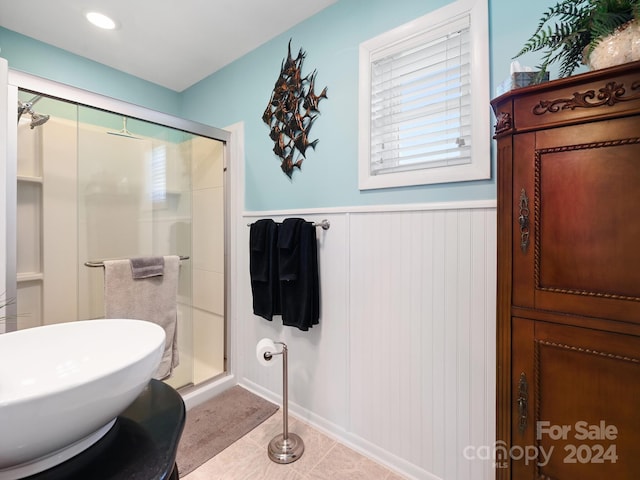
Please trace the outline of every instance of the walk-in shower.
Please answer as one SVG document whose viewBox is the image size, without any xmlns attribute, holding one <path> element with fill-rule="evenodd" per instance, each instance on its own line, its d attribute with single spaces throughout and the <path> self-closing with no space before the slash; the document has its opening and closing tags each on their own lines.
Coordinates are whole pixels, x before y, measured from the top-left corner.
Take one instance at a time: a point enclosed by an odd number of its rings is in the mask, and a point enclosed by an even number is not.
<svg viewBox="0 0 640 480">
<path fill-rule="evenodd" d="M 15 233 L 15 266 L 8 265 L 7 296 L 16 298 L 15 313 L 7 318 L 5 327 L 7 331 L 54 323 L 102 317 L 104 313 L 103 294 L 103 269 L 86 267 L 85 262 L 153 255 L 179 255 L 188 260 L 181 262 L 178 296 L 178 334 L 180 365 L 167 382 L 176 388 L 202 384 L 226 372 L 227 269 L 225 260 L 227 211 L 224 159 L 229 136 L 227 132 L 84 92 L 79 93 L 82 101 L 75 100 L 75 89 L 53 85 L 54 94 L 48 92 L 49 82 L 37 82 L 43 89 L 16 88 L 18 110 L 17 129 L 15 206 L 7 205 L 16 215 L 8 224 Z"/>
</svg>

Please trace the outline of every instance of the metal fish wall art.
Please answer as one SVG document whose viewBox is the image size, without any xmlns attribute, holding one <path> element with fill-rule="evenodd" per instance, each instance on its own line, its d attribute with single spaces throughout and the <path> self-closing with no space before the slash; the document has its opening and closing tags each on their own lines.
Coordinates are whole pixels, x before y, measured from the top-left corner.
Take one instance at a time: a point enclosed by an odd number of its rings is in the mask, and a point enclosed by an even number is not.
<svg viewBox="0 0 640 480">
<path fill-rule="evenodd" d="M 280 74 L 276 82 L 269 102 L 263 114 L 262 119 L 270 128 L 269 136 L 274 143 L 273 151 L 281 160 L 281 169 L 291 179 L 295 167 L 300 169 L 309 147 L 315 149 L 319 139 L 309 141 L 310 130 L 320 112 L 318 107 L 321 100 L 327 98 L 327 86 L 319 94 L 315 93 L 315 82 L 317 71 L 315 70 L 306 76 L 302 78 L 302 65 L 306 54 L 301 47 L 295 59 L 291 55 L 291 39 L 288 45 L 288 57 L 282 61 Z"/>
</svg>

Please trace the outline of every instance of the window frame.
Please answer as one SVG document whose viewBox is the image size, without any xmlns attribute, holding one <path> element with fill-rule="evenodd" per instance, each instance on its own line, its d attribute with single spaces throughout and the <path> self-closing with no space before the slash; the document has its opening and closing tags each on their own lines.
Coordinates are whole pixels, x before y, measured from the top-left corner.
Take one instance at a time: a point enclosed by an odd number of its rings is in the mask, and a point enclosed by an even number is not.
<svg viewBox="0 0 640 480">
<path fill-rule="evenodd" d="M 414 20 L 361 43 L 359 47 L 359 108 L 358 143 L 359 189 L 362 190 L 482 180 L 491 178 L 489 93 L 488 0 L 458 0 Z M 397 51 L 405 43 L 408 50 L 416 44 L 411 42 L 415 37 L 423 35 L 431 29 L 438 29 L 446 24 L 454 22 L 469 15 L 470 25 L 471 57 L 471 69 L 473 77 L 471 84 L 471 107 L 472 123 L 471 162 L 464 164 L 412 169 L 403 171 L 371 173 L 371 71 L 372 61 L 385 51 Z"/>
</svg>

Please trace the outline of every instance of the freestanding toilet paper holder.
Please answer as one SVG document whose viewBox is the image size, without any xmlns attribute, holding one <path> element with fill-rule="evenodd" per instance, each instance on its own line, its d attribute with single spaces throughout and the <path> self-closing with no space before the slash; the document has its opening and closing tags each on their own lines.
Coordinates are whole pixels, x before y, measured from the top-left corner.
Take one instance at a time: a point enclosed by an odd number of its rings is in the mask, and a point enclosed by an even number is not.
<svg viewBox="0 0 640 480">
<path fill-rule="evenodd" d="M 265 361 L 271 361 L 274 355 L 282 355 L 283 359 L 283 433 L 278 435 L 271 440 L 268 446 L 268 455 L 271 460 L 280 464 L 286 464 L 291 463 L 299 459 L 302 455 L 304 451 L 304 444 L 302 439 L 297 435 L 288 431 L 288 349 L 286 344 L 282 342 L 273 342 L 282 346 L 281 352 L 266 352 L 263 354 Z"/>
</svg>

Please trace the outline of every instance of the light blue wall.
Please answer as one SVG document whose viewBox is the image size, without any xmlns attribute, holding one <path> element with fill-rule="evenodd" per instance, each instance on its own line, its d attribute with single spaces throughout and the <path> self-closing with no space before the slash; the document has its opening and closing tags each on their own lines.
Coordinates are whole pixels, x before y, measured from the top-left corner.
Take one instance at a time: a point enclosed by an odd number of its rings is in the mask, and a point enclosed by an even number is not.
<svg viewBox="0 0 640 480">
<path fill-rule="evenodd" d="M 447 4 L 449 0 L 339 0 L 337 3 L 262 46 L 180 94 L 4 29 L 0 28 L 0 55 L 8 59 L 10 67 L 161 111 L 221 128 L 240 121 L 245 123 L 246 187 L 245 209 L 250 210 L 270 210 L 453 201 L 495 199 L 495 169 L 491 180 L 360 192 L 357 183 L 357 127 L 358 47 L 361 42 Z M 311 139 L 320 139 L 316 151 L 311 150 L 300 171 L 296 171 L 292 181 L 280 170 L 280 160 L 273 152 L 268 127 L 260 120 L 280 70 L 290 37 L 294 54 L 302 47 L 307 54 L 303 67 L 303 75 L 317 68 L 317 91 L 327 85 L 329 98 L 320 103 L 321 114 L 311 130 Z M 489 0 L 490 34 L 490 71 L 492 90 L 508 75 L 511 58 L 531 35 L 541 15 L 556 0 Z M 523 64 L 536 65 L 539 56 L 530 55 L 520 59 Z"/>
<path fill-rule="evenodd" d="M 496 198 L 495 167 L 491 180 L 368 191 L 359 191 L 357 162 L 358 48 L 361 42 L 447 4 L 447 0 L 342 0 L 194 86 L 183 93 L 183 112 L 198 121 L 222 127 L 241 121 L 245 124 L 246 185 L 245 209 L 257 211 L 304 208 L 312 208 L 492 199 Z M 311 139 L 319 138 L 317 149 L 310 152 L 300 171 L 295 171 L 292 181 L 280 171 L 280 159 L 272 152 L 273 144 L 268 135 L 269 129 L 261 120 L 291 38 L 294 55 L 301 46 L 308 53 L 303 66 L 303 75 L 317 68 L 317 90 L 328 85 L 328 98 L 320 103 L 321 114 L 311 130 Z M 508 75 L 511 58 L 534 30 L 541 13 L 554 2 L 547 0 L 526 1 L 518 0 L 490 0 L 490 43 L 492 90 Z M 523 64 L 536 65 L 537 58 L 523 58 Z"/>
<path fill-rule="evenodd" d="M 181 99 L 179 93 L 68 52 L 9 30 L 0 26 L 0 56 L 8 60 L 10 69 L 28 73 L 64 84 L 83 89 L 173 115 L 179 115 Z"/>
<path fill-rule="evenodd" d="M 447 3 L 443 1 L 407 0 L 398 1 L 378 0 L 342 0 L 193 87 L 184 93 L 184 107 L 199 116 L 200 121 L 214 122 L 218 125 L 227 125 L 241 120 L 245 122 L 246 190 L 245 206 L 247 210 L 274 210 L 296 208 L 316 208 L 391 203 L 406 203 L 495 197 L 493 181 L 476 182 L 472 185 L 443 185 L 360 192 L 358 188 L 357 150 L 358 94 L 358 47 L 361 42 L 382 32 L 409 21 Z M 328 86 L 328 98 L 320 103 L 320 114 L 311 131 L 311 139 L 320 139 L 316 150 L 309 153 L 300 171 L 295 170 L 291 181 L 280 169 L 280 159 L 272 153 L 273 143 L 268 136 L 270 130 L 261 118 L 280 70 L 281 61 L 286 55 L 288 42 L 291 37 L 294 56 L 301 46 L 307 53 L 303 66 L 303 75 L 317 68 L 316 91 Z"/>
</svg>

